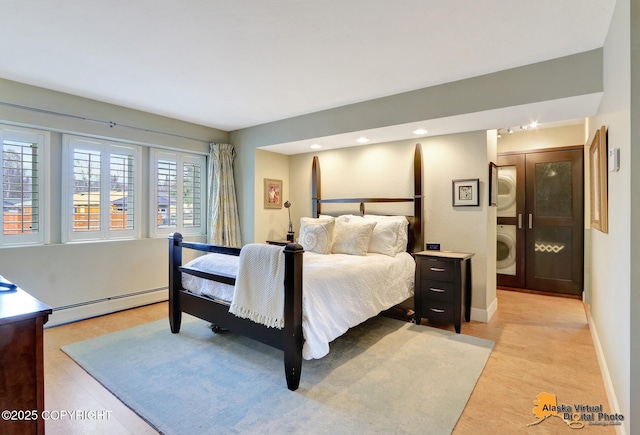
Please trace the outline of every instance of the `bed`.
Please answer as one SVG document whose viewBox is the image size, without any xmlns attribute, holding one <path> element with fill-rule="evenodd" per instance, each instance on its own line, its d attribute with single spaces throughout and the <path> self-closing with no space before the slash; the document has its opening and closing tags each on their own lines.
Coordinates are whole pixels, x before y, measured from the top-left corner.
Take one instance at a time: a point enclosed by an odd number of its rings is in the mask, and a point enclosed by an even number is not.
<svg viewBox="0 0 640 435">
<path fill-rule="evenodd" d="M 282 327 L 269 327 L 246 318 L 233 314 L 233 289 L 237 278 L 246 276 L 241 261 L 242 249 L 186 242 L 179 233 L 172 234 L 169 239 L 169 316 L 171 332 L 179 333 L 182 312 L 193 315 L 211 323 L 215 332 L 223 329 L 252 338 L 283 351 L 287 388 L 295 391 L 299 385 L 303 359 L 322 358 L 329 350 L 329 343 L 350 328 L 412 297 L 415 265 L 410 253 L 422 249 L 422 157 L 419 143 L 414 155 L 414 195 L 410 198 L 322 198 L 319 159 L 314 157 L 312 167 L 312 218 L 301 218 L 301 244 L 289 243 L 282 247 L 272 247 L 281 250 L 283 291 Z M 310 244 L 305 234 L 310 234 L 318 225 L 327 227 L 331 221 L 337 232 L 352 234 L 355 228 L 371 228 L 370 235 L 378 228 L 377 233 L 390 226 L 389 222 L 398 222 L 398 216 L 368 216 L 365 211 L 366 203 L 413 202 L 414 215 L 401 217 L 407 225 L 401 229 L 406 238 L 384 244 L 377 252 L 354 252 L 362 249 L 362 243 L 354 248 L 353 239 L 347 243 L 338 242 L 330 247 L 334 253 L 322 252 L 326 247 Z M 322 215 L 322 205 L 328 203 L 359 204 L 359 213 L 334 217 Z M 182 266 L 183 248 L 207 253 Z M 335 240 L 348 240 L 349 235 Z M 395 249 L 395 254 L 389 253 L 388 249 Z"/>
</svg>

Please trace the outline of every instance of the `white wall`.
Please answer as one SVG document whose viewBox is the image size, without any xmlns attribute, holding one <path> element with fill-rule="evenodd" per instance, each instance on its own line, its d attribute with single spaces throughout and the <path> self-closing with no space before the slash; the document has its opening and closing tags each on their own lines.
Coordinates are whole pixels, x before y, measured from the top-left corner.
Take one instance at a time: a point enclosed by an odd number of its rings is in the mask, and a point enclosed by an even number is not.
<svg viewBox="0 0 640 435">
<path fill-rule="evenodd" d="M 621 413 L 626 417 L 625 426 L 626 433 L 632 433 L 629 421 L 634 415 L 637 420 L 640 409 L 637 403 L 633 407 L 630 397 L 630 369 L 631 359 L 630 311 L 629 306 L 631 285 L 630 234 L 638 229 L 631 226 L 631 202 L 638 199 L 631 196 L 631 177 L 630 98 L 631 92 L 630 77 L 630 5 L 629 0 L 618 0 L 604 49 L 604 96 L 597 116 L 589 120 L 590 130 L 589 144 L 596 129 L 603 125 L 608 126 L 608 146 L 620 148 L 621 165 L 620 172 L 608 172 L 609 234 L 591 229 L 591 299 L 590 312 L 592 319 L 592 330 L 603 368 L 612 411 Z"/>
<path fill-rule="evenodd" d="M 66 244 L 61 244 L 61 219 L 62 133 L 66 132 L 132 142 L 143 145 L 142 192 L 149 192 L 149 176 L 148 145 L 207 154 L 210 142 L 228 142 L 228 133 L 209 128 L 53 91 L 0 79 L 1 102 L 75 116 L 69 117 L 22 109 L 0 104 L 0 123 L 33 127 L 52 132 L 50 146 L 51 164 L 49 169 L 50 195 L 46 200 L 49 206 L 50 244 L 45 246 L 17 247 L 0 247 L 0 274 L 15 282 L 28 292 L 55 309 L 48 325 L 105 313 L 167 298 L 168 268 L 168 242 L 166 238 L 148 239 L 148 224 L 143 218 L 142 227 L 143 238 L 137 240 Z M 115 122 L 115 128 L 103 123 L 82 121 L 78 117 Z M 143 216 L 149 207 L 149 196 L 142 198 Z M 118 125 L 137 126 L 141 129 L 125 128 Z M 88 302 L 92 304 L 73 307 Z"/>
</svg>

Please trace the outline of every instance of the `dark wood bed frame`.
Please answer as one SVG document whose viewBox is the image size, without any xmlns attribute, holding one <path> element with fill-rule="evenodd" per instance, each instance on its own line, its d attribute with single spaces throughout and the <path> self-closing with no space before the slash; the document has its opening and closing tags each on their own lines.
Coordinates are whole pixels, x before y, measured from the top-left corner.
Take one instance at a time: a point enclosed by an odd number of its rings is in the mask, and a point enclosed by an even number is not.
<svg viewBox="0 0 640 435">
<path fill-rule="evenodd" d="M 187 313 L 212 323 L 215 329 L 226 329 L 251 338 L 284 351 L 284 362 L 287 387 L 293 391 L 298 388 L 301 374 L 303 338 L 302 317 L 303 247 L 295 243 L 289 243 L 284 247 L 285 265 L 285 273 L 284 284 L 285 290 L 284 329 L 270 328 L 247 319 L 241 318 L 229 313 L 229 303 L 194 294 L 183 289 L 182 284 L 182 272 L 195 276 L 231 285 L 235 285 L 235 279 L 182 266 L 182 248 L 205 252 L 239 256 L 241 249 L 184 241 L 181 233 L 173 233 L 169 238 L 169 320 L 172 333 L 179 333 L 181 325 L 182 313 Z M 410 224 L 408 252 L 422 251 L 422 156 L 420 144 L 417 143 L 414 156 L 414 198 L 356 198 L 322 199 L 320 193 L 320 169 L 317 157 L 313 157 L 312 172 L 312 192 L 313 214 L 318 217 L 323 203 L 360 203 L 360 214 L 364 214 L 364 203 L 403 202 L 414 202 L 414 216 L 407 216 Z"/>
</svg>

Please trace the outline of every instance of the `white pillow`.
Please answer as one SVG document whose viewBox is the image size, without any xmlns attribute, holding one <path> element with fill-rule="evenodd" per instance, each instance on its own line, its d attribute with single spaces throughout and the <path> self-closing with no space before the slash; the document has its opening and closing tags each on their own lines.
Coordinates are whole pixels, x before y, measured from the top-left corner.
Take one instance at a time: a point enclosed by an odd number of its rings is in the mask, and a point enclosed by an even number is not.
<svg viewBox="0 0 640 435">
<path fill-rule="evenodd" d="M 397 220 L 386 219 L 377 221 L 377 225 L 375 226 L 371 235 L 368 252 L 379 253 L 393 257 L 396 255 L 396 248 L 400 226 L 400 222 Z M 365 217 L 354 215 L 342 215 L 337 217 L 336 218 L 336 223 L 343 221 L 353 222 L 356 221 L 365 222 Z M 369 221 L 376 221 L 373 219 L 369 219 Z"/>
<path fill-rule="evenodd" d="M 375 221 L 355 220 L 337 220 L 335 224 L 331 252 L 336 254 L 338 253 L 363 256 L 367 253 L 372 232 L 377 224 Z"/>
<path fill-rule="evenodd" d="M 300 235 L 297 242 L 307 251 L 323 254 L 327 254 L 331 253 L 331 249 L 334 225 L 334 218 L 330 217 L 317 219 L 302 217 L 300 223 Z"/>
<path fill-rule="evenodd" d="M 372 233 L 368 250 L 368 252 L 378 253 L 393 257 L 398 253 L 398 240 L 401 229 L 401 223 L 397 220 L 379 220 Z M 401 252 L 406 250 L 406 243 L 404 248 Z"/>
<path fill-rule="evenodd" d="M 398 230 L 397 237 L 395 248 L 395 253 L 406 252 L 408 243 L 408 227 L 409 223 L 406 216 L 392 216 L 370 215 L 366 215 L 363 217 L 367 220 L 371 220 L 379 223 L 382 222 L 394 222 L 398 223 L 397 232 Z"/>
</svg>

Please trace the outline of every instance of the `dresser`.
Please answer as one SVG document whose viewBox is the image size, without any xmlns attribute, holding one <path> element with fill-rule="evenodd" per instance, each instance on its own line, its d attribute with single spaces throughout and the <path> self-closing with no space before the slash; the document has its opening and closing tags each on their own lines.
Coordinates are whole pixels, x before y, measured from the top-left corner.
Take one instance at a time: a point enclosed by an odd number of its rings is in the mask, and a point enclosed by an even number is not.
<svg viewBox="0 0 640 435">
<path fill-rule="evenodd" d="M 454 323 L 456 333 L 460 333 L 462 316 L 468 323 L 470 319 L 471 301 L 471 257 L 475 254 L 469 253 L 438 251 L 422 251 L 415 254 L 416 264 L 415 297 L 415 320 L 418 325 L 423 318 L 439 323 Z"/>
<path fill-rule="evenodd" d="M 5 411 L 0 420 L 0 434 L 44 434 L 44 421 L 41 417 L 44 409 L 43 327 L 53 310 L 49 307 L 19 288 L 10 292 L 0 291 L 0 411 Z M 6 411 L 16 411 L 7 415 Z"/>
</svg>

